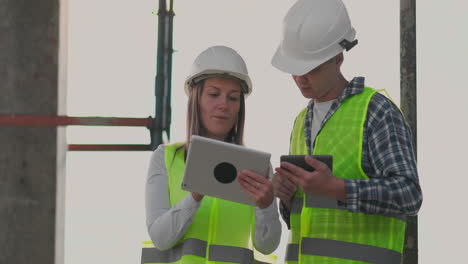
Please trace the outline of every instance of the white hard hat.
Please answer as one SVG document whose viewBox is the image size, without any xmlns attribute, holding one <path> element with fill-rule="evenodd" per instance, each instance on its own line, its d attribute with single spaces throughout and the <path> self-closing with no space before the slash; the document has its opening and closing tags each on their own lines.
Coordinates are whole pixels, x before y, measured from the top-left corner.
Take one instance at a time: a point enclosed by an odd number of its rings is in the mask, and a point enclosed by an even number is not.
<svg viewBox="0 0 468 264">
<path fill-rule="evenodd" d="M 233 79 L 240 82 L 244 95 L 247 96 L 252 92 L 252 84 L 248 74 L 247 68 L 245 63 L 241 56 L 234 50 L 228 47 L 222 46 L 214 46 L 207 49 L 198 55 L 194 62 L 193 62 L 190 75 L 186 78 L 185 85 L 185 91 L 188 96 L 190 90 L 193 85 L 204 79 L 212 77 L 221 77 Z"/>
<path fill-rule="evenodd" d="M 281 42 L 272 60 L 272 65 L 282 71 L 295 75 L 303 75 L 335 56 L 346 49 L 347 51 L 357 44 L 357 40 L 354 40 L 356 34 L 354 29 L 351 24 L 346 8 L 341 0 L 298 0 L 290 9 L 284 19 Z"/>
</svg>

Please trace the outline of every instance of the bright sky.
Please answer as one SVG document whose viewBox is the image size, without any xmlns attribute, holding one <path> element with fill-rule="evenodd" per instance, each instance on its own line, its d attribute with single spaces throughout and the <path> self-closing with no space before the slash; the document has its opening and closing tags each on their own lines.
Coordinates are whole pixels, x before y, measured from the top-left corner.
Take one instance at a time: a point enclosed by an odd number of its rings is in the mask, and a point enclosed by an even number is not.
<svg viewBox="0 0 468 264">
<path fill-rule="evenodd" d="M 468 2 L 460 0 L 434 1 L 434 0 L 417 1 L 418 35 L 418 145 L 419 171 L 424 197 L 423 207 L 420 213 L 419 240 L 420 263 L 439 263 L 465 258 L 461 241 L 466 235 L 467 214 L 460 202 L 465 200 L 466 184 L 463 151 L 466 147 L 467 91 L 463 84 L 468 54 L 467 16 Z M 280 155 L 288 152 L 289 137 L 295 116 L 307 103 L 293 84 L 291 77 L 274 69 L 269 63 L 278 44 L 282 19 L 294 1 L 203 0 L 191 1 L 175 0 L 173 76 L 173 100 L 172 141 L 184 140 L 185 126 L 186 96 L 183 92 L 183 82 L 196 55 L 209 46 L 226 45 L 235 49 L 244 57 L 254 84 L 254 91 L 247 101 L 246 140 L 247 146 L 272 153 L 272 164 L 277 165 Z M 68 96 L 67 108 L 69 116 L 118 116 L 141 117 L 154 116 L 154 86 L 157 27 L 157 0 L 126 1 L 96 0 L 69 1 Z M 83 152 L 79 153 L 69 152 L 67 158 L 65 244 L 65 264 L 98 263 L 139 263 L 141 241 L 147 239 L 144 215 L 144 185 L 150 153 Z M 399 1 L 345 0 L 360 43 L 345 58 L 343 71 L 348 78 L 359 75 L 366 76 L 367 85 L 379 89 L 386 88 L 395 101 L 399 102 Z M 72 128 L 68 129 L 68 143 L 149 143 L 149 133 L 143 128 Z M 287 233 L 284 227 L 282 242 L 276 253 L 283 260 Z"/>
</svg>

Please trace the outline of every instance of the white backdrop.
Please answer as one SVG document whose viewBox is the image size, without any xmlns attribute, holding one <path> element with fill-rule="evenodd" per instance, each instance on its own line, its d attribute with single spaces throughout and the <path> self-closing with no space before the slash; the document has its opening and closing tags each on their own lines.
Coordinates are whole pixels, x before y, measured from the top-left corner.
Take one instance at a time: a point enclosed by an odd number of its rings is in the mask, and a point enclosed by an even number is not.
<svg viewBox="0 0 468 264">
<path fill-rule="evenodd" d="M 466 67 L 468 39 L 467 2 L 452 0 L 443 1 L 427 0 L 417 2 L 418 73 L 418 147 L 419 171 L 424 197 L 423 207 L 420 213 L 419 240 L 420 263 L 440 263 L 463 258 L 462 240 L 466 235 L 467 218 L 461 203 L 466 186 L 463 153 L 466 147 L 467 93 L 463 78 Z M 175 4 L 174 33 L 172 125 L 172 141 L 184 140 L 185 126 L 186 96 L 183 92 L 183 82 L 196 55 L 210 45 L 227 45 L 237 50 L 245 59 L 254 84 L 254 91 L 247 101 L 246 142 L 248 146 L 272 153 L 272 164 L 277 165 L 280 155 L 288 152 L 289 137 L 295 116 L 307 103 L 293 83 L 291 77 L 274 69 L 269 62 L 278 44 L 282 19 L 294 1 L 202 0 L 192 1 L 176 0 Z M 81 0 L 69 2 L 69 15 L 68 116 L 118 116 L 141 117 L 154 116 L 154 86 L 157 28 L 157 0 L 124 1 L 98 0 Z M 144 185 L 150 153 L 84 152 L 69 152 L 67 158 L 65 243 L 65 263 L 139 263 L 141 241 L 147 238 L 144 217 Z M 395 101 L 399 103 L 399 1 L 345 0 L 360 43 L 345 58 L 343 71 L 348 79 L 358 75 L 366 76 L 367 85 L 379 89 L 386 88 Z M 149 143 L 149 134 L 144 128 L 81 128 L 73 127 L 68 129 L 68 142 L 73 143 Z M 287 233 L 284 225 L 282 241 L 276 253 L 283 260 Z"/>
</svg>

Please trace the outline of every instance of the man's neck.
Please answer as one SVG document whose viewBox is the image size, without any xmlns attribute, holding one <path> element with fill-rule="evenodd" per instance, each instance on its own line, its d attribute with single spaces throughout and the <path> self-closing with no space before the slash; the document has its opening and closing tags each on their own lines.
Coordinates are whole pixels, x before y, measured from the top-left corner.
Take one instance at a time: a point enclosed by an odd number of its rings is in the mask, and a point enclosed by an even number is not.
<svg viewBox="0 0 468 264">
<path fill-rule="evenodd" d="M 345 79 L 343 75 L 340 74 L 337 81 L 336 82 L 336 86 L 335 84 L 334 89 L 330 90 L 330 91 L 325 97 L 318 99 L 314 99 L 314 102 L 317 103 L 325 102 L 333 100 L 340 96 L 345 88 L 348 86 L 349 82 Z"/>
</svg>

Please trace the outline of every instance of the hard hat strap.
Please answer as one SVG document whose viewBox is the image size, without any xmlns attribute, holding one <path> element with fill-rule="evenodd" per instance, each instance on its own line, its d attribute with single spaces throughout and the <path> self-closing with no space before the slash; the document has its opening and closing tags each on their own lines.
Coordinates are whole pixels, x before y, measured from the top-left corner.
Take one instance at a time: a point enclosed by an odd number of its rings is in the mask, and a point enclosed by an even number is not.
<svg viewBox="0 0 468 264">
<path fill-rule="evenodd" d="M 339 42 L 339 45 L 344 48 L 345 48 L 347 52 L 348 51 L 354 47 L 356 44 L 357 46 L 358 41 L 356 38 L 355 40 L 351 42 L 346 39 L 343 39 L 343 40 Z"/>
</svg>

